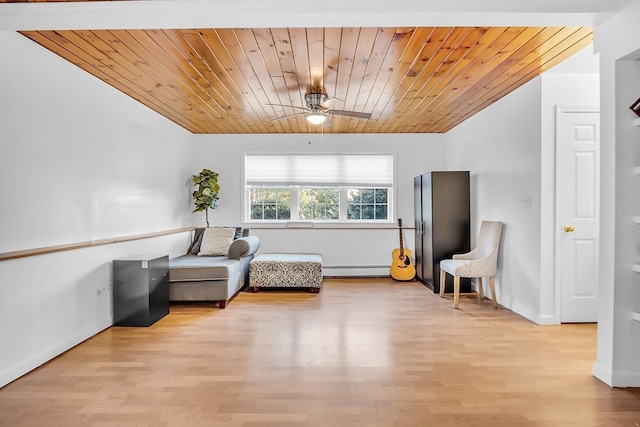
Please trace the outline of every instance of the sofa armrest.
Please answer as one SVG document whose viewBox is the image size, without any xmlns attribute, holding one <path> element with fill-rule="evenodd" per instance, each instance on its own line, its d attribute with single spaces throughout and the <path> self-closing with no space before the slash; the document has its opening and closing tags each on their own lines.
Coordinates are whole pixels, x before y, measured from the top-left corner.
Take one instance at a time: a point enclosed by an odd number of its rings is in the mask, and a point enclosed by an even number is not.
<svg viewBox="0 0 640 427">
<path fill-rule="evenodd" d="M 260 245 L 260 239 L 256 236 L 250 235 L 245 237 L 239 238 L 233 241 L 229 248 L 228 255 L 229 259 L 234 259 L 238 260 L 243 257 L 247 256 L 252 255 L 259 249 Z"/>
</svg>

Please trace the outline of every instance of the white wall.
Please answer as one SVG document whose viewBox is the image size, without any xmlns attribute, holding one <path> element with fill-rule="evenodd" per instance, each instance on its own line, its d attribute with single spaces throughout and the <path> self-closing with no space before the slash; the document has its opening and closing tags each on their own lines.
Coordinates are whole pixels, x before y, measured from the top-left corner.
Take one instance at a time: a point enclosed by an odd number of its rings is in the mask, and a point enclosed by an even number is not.
<svg viewBox="0 0 640 427">
<path fill-rule="evenodd" d="M 0 252 L 4 252 L 133 235 L 191 226 L 189 180 L 192 169 L 192 135 L 81 70 L 16 33 L 2 31 L 0 37 Z M 189 232 L 176 235 L 0 262 L 0 386 L 12 380 L 101 330 L 111 325 L 111 260 L 129 255 L 161 252 L 176 255 L 185 250 Z"/>
<path fill-rule="evenodd" d="M 595 51 L 600 52 L 601 64 L 601 185 L 601 230 L 600 285 L 597 357 L 593 370 L 596 377 L 611 386 L 640 386 L 640 322 L 632 320 L 632 311 L 640 311 L 640 275 L 631 271 L 630 262 L 635 258 L 637 263 L 640 250 L 640 234 L 635 226 L 631 224 L 631 217 L 640 214 L 639 178 L 633 174 L 632 168 L 639 165 L 640 137 L 638 128 L 633 127 L 632 122 L 635 117 L 628 107 L 640 96 L 640 30 L 638 23 L 640 12 L 640 1 L 633 0 L 624 11 L 595 28 Z"/>
<path fill-rule="evenodd" d="M 17 33 L 2 32 L 2 60 L 0 72 L 2 95 L 0 99 L 0 168 L 2 203 L 0 207 L 0 252 L 147 232 L 190 225 L 190 217 L 184 213 L 190 203 L 189 186 L 190 134 L 116 90 Z"/>
<path fill-rule="evenodd" d="M 499 220 L 505 222 L 499 259 L 499 270 L 496 280 L 496 291 L 499 303 L 532 320 L 537 321 L 540 289 L 540 145 L 541 130 L 540 125 L 541 82 L 539 78 L 526 84 L 517 90 L 461 124 L 447 134 L 447 168 L 469 170 L 472 178 L 472 199 L 471 204 L 472 226 L 472 247 L 481 220 Z"/>
<path fill-rule="evenodd" d="M 593 71 L 594 58 L 590 47 L 563 63 L 562 67 L 536 78 L 447 133 L 447 169 L 470 169 L 472 178 L 472 243 L 481 220 L 502 220 L 505 224 L 502 240 L 496 291 L 500 304 L 540 324 L 560 323 L 555 297 L 554 276 L 555 160 L 555 106 L 598 105 L 598 74 L 574 71 Z"/>
<path fill-rule="evenodd" d="M 397 216 L 403 219 L 403 225 L 413 225 L 413 176 L 433 170 L 441 170 L 444 166 L 444 147 L 442 135 L 422 135 L 346 134 L 334 135 L 302 134 L 293 135 L 198 135 L 196 146 L 198 160 L 194 167 L 198 170 L 207 167 L 218 172 L 221 185 L 219 208 L 209 215 L 214 224 L 225 225 L 238 224 L 243 217 L 241 164 L 243 151 L 292 151 L 333 153 L 342 152 L 396 152 L 396 168 L 397 192 L 395 196 Z M 318 225 L 313 228 L 296 229 L 271 226 L 267 228 L 246 222 L 244 227 L 251 227 L 254 234 L 261 238 L 260 252 L 314 252 L 322 254 L 326 275 L 367 275 L 388 274 L 392 249 L 398 246 L 398 229 L 395 223 L 380 227 L 375 226 L 364 229 L 328 229 Z M 412 250 L 414 241 L 412 229 L 404 232 L 406 245 Z M 204 225 L 204 214 L 196 214 L 195 224 Z"/>
</svg>

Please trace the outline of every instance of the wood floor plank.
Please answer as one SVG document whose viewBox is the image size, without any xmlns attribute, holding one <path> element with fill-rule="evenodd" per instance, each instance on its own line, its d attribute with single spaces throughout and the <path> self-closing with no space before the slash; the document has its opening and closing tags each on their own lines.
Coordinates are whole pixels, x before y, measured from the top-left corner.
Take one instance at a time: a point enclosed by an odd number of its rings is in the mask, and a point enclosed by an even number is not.
<svg viewBox="0 0 640 427">
<path fill-rule="evenodd" d="M 614 426 L 637 427 L 640 423 L 640 389 L 612 389 L 592 376 L 591 371 L 595 358 L 596 328 L 592 323 L 540 327 L 503 308 L 494 309 L 490 300 L 478 303 L 476 296 L 462 296 L 459 310 L 453 310 L 451 297 L 440 298 L 418 282 L 398 282 L 384 278 L 365 279 L 326 279 L 320 294 L 286 290 L 265 290 L 258 293 L 242 292 L 223 310 L 212 303 L 172 303 L 170 314 L 149 328 L 113 327 L 97 335 L 0 390 L 0 426 L 176 427 L 181 426 L 269 427 L 486 426 Z"/>
</svg>

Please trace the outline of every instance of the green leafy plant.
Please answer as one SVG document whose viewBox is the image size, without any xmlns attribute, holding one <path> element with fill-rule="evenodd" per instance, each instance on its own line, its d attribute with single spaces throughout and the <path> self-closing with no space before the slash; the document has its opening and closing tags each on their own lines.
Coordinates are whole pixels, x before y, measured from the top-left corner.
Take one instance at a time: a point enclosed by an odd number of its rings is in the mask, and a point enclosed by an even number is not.
<svg viewBox="0 0 640 427">
<path fill-rule="evenodd" d="M 208 169 L 204 169 L 197 175 L 193 175 L 192 181 L 197 188 L 193 193 L 195 208 L 193 212 L 199 212 L 204 211 L 206 220 L 207 227 L 209 227 L 208 209 L 215 209 L 218 207 L 217 202 L 219 199 L 219 194 L 220 186 L 218 182 L 218 173 L 212 171 Z"/>
</svg>

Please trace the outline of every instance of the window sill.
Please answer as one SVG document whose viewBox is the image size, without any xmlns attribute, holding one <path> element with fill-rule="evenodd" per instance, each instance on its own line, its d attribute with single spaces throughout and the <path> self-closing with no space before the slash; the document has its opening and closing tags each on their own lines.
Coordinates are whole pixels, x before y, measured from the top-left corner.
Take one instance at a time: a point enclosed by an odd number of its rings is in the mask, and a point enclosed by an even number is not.
<svg viewBox="0 0 640 427">
<path fill-rule="evenodd" d="M 247 222 L 243 223 L 244 228 L 261 229 L 315 229 L 319 230 L 344 229 L 377 229 L 397 229 L 397 225 L 394 221 L 374 222 L 376 223 L 370 222 L 346 223 L 342 222 L 337 223 L 302 221 L 292 221 L 288 222 Z M 408 227 L 403 227 L 403 229 L 412 229 Z"/>
</svg>

